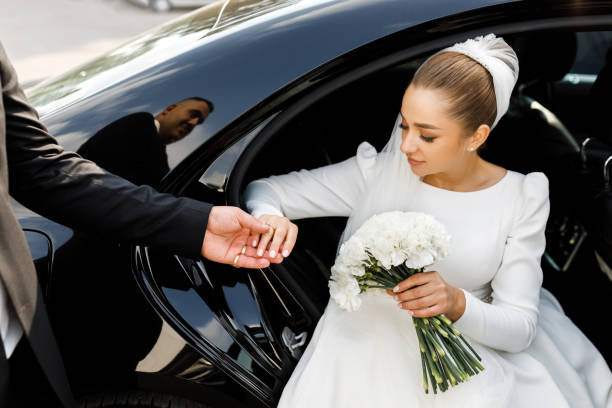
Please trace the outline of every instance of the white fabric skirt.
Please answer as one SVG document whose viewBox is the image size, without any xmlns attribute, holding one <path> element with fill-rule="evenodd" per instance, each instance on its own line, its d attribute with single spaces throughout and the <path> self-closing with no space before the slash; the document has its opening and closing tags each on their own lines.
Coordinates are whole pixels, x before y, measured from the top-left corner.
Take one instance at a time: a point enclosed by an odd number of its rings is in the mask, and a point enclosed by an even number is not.
<svg viewBox="0 0 612 408">
<path fill-rule="evenodd" d="M 418 342 L 412 320 L 406 311 L 398 308 L 392 297 L 385 294 L 364 294 L 361 308 L 353 313 L 339 308 L 331 298 L 315 330 L 311 340 L 282 393 L 278 407 L 289 408 L 429 407 L 519 407 L 523 408 L 602 407 L 612 406 L 612 373 L 600 353 L 584 335 L 564 314 L 558 302 L 550 292 L 542 288 L 540 303 L 540 316 L 537 335 L 528 349 L 519 353 L 501 352 L 482 345 L 465 336 L 481 357 L 485 370 L 469 380 L 443 392 L 425 394 Z"/>
</svg>

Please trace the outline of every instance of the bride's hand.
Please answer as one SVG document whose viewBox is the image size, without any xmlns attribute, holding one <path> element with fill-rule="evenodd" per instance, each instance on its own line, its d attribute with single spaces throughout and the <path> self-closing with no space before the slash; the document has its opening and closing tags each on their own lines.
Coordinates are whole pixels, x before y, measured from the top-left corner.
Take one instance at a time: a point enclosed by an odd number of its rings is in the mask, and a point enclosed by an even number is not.
<svg viewBox="0 0 612 408">
<path fill-rule="evenodd" d="M 465 296 L 462 290 L 452 286 L 445 282 L 436 270 L 427 272 L 417 273 L 401 282 L 394 288 L 395 292 L 387 290 L 388 294 L 394 296 L 394 299 L 398 301 L 398 306 L 403 309 L 407 310 L 415 317 L 429 317 L 443 314 L 453 322 L 460 318 L 465 310 Z"/>
<path fill-rule="evenodd" d="M 296 242 L 298 231 L 298 227 L 289 220 L 288 218 L 274 215 L 264 214 L 259 217 L 258 220 L 270 226 L 269 231 L 259 236 L 251 237 L 250 242 L 258 246 L 258 253 L 263 253 L 268 249 L 270 257 L 282 259 L 290 254 Z"/>
</svg>

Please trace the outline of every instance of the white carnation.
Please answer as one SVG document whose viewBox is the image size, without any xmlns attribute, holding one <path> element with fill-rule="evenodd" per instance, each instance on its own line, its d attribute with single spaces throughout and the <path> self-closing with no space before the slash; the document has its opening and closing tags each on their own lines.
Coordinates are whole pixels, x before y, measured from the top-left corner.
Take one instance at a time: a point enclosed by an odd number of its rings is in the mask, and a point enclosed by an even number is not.
<svg viewBox="0 0 612 408">
<path fill-rule="evenodd" d="M 432 264 L 435 260 L 446 256 L 450 245 L 450 236 L 446 231 L 443 225 L 429 215 L 421 213 L 393 211 L 373 216 L 362 225 L 349 240 L 354 237 L 360 241 L 385 268 L 398 265 L 404 261 L 409 268 L 420 268 Z"/>
<path fill-rule="evenodd" d="M 392 211 L 372 216 L 341 246 L 338 256 L 332 269 L 332 280 L 329 285 L 331 296 L 342 307 L 348 310 L 355 310 L 359 307 L 361 302 L 358 296 L 360 292 L 359 285 L 353 276 L 363 276 L 365 269 L 362 263 L 368 259 L 367 250 L 387 270 L 404 262 L 407 267 L 415 269 L 421 268 L 431 264 L 447 255 L 450 245 L 450 237 L 443 225 L 430 215 L 413 212 Z"/>
<path fill-rule="evenodd" d="M 359 296 L 360 290 L 358 283 L 354 278 L 345 275 L 339 274 L 329 281 L 328 284 L 330 291 L 330 295 L 341 308 L 350 311 L 358 310 L 361 305 L 361 300 Z"/>
<path fill-rule="evenodd" d="M 350 239 L 342 244 L 335 266 L 340 269 L 351 273 L 356 276 L 360 276 L 364 274 L 365 270 L 363 266 L 363 261 L 367 259 L 367 255 L 363 243 L 359 237 L 354 237 L 354 239 Z"/>
</svg>

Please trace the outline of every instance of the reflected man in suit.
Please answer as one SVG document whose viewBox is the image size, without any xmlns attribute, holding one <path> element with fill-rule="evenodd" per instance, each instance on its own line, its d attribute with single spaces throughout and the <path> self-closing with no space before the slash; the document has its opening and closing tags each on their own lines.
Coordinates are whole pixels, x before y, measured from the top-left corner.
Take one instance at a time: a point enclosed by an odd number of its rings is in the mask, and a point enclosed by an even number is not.
<svg viewBox="0 0 612 408">
<path fill-rule="evenodd" d="M 126 179 L 137 185 L 148 185 L 156 187 L 161 179 L 167 174 L 169 170 L 166 146 L 181 140 L 210 115 L 214 108 L 213 103 L 201 97 L 191 97 L 168 106 L 161 112 L 154 116 L 147 112 L 134 113 L 123 117 L 109 124 L 100 130 L 76 151 L 83 157 L 93 161 L 101 167 L 110 172 Z"/>
</svg>

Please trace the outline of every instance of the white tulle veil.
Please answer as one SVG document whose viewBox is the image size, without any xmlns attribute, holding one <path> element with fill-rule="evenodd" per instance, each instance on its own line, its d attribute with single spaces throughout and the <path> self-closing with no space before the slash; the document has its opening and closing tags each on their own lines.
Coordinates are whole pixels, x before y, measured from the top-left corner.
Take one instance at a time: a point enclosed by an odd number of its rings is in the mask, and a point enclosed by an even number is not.
<svg viewBox="0 0 612 408">
<path fill-rule="evenodd" d="M 409 208 L 410 192 L 412 188 L 411 184 L 420 182 L 419 178 L 413 174 L 406 157 L 400 150 L 402 131 L 400 126 L 402 116 L 398 114 L 390 139 L 382 150 L 377 154 L 374 166 L 368 174 L 365 193 L 362 199 L 353 209 L 341 238 L 339 247 L 345 241 L 369 218 L 373 215 L 388 211 Z M 450 51 L 462 53 L 475 60 L 488 70 L 492 77 L 497 104 L 497 115 L 492 127 L 496 126 L 500 118 L 507 112 L 511 94 L 518 77 L 518 59 L 513 49 L 501 38 L 497 37 L 493 34 L 487 34 L 446 48 L 431 56 Z M 363 143 L 358 150 L 358 154 L 366 153 L 369 145 Z"/>
</svg>

